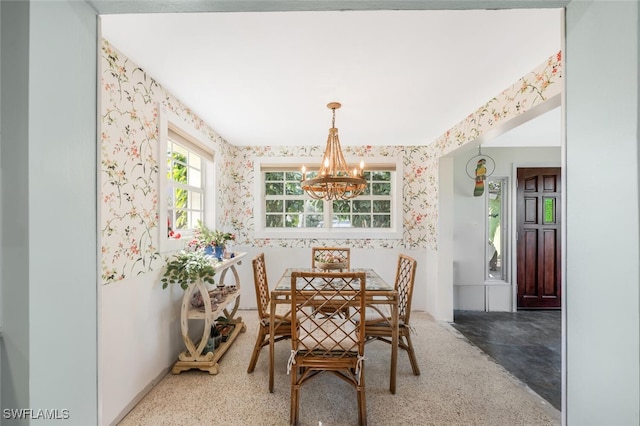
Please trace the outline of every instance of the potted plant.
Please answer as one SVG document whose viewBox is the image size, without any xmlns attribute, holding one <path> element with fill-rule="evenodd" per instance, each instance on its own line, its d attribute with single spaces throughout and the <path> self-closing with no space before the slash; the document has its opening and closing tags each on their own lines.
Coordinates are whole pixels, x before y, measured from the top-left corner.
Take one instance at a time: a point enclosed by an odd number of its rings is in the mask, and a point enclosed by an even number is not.
<svg viewBox="0 0 640 426">
<path fill-rule="evenodd" d="M 227 317 L 223 316 L 219 316 L 216 320 L 215 327 L 220 337 L 222 342 L 226 342 L 227 341 L 235 326 Z"/>
<path fill-rule="evenodd" d="M 199 220 L 198 225 L 195 231 L 194 238 L 189 244 L 194 250 L 204 250 L 206 254 L 211 255 L 215 254 L 215 256 L 218 260 L 222 260 L 224 249 L 227 242 L 235 240 L 235 235 L 231 233 L 208 228 L 203 222 Z"/>
<path fill-rule="evenodd" d="M 198 250 L 192 251 L 182 251 L 175 255 L 173 259 L 167 262 L 163 275 L 162 282 L 162 288 L 165 289 L 170 284 L 179 284 L 183 290 L 186 290 L 191 283 L 201 280 L 210 284 L 214 284 L 215 270 L 211 262 L 211 258 L 206 255 L 204 251 Z"/>
</svg>

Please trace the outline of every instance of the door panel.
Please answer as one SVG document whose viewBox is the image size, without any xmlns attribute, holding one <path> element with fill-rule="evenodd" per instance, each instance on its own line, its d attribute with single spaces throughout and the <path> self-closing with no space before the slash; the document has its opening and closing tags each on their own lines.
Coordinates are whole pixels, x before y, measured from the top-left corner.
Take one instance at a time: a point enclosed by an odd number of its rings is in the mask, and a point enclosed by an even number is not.
<svg viewBox="0 0 640 426">
<path fill-rule="evenodd" d="M 518 308 L 532 309 L 541 308 L 561 308 L 560 235 L 560 168 L 520 168 L 517 172 L 518 183 L 517 200 L 517 230 L 518 234 L 517 249 Z"/>
</svg>

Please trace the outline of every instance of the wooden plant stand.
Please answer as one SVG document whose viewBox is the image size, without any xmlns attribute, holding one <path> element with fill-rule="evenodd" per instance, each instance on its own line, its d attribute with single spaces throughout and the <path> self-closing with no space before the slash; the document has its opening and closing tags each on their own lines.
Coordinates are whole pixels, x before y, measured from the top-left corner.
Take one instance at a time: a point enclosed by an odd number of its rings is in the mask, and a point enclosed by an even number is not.
<svg viewBox="0 0 640 426">
<path fill-rule="evenodd" d="M 218 282 L 218 286 L 226 285 L 225 280 L 227 271 L 232 271 L 235 282 L 236 292 L 227 295 L 225 300 L 215 310 L 211 310 L 211 300 L 208 292 L 212 287 L 201 281 L 189 285 L 183 296 L 181 308 L 181 332 L 186 350 L 179 354 L 178 359 L 171 370 L 174 375 L 190 369 L 199 369 L 203 371 L 207 371 L 211 374 L 217 374 L 219 366 L 218 362 L 231 346 L 241 332 L 246 332 L 246 326 L 242 321 L 241 317 L 235 317 L 238 310 L 241 290 L 239 276 L 235 266 L 241 264 L 241 260 L 247 253 L 236 253 L 234 258 L 224 260 L 215 266 L 216 274 L 221 273 Z M 225 342 L 223 342 L 212 352 L 203 353 L 211 331 L 211 327 L 219 316 L 225 316 L 231 324 L 235 326 Z M 189 320 L 204 320 L 203 333 L 197 346 L 189 336 Z M 193 295 L 200 291 L 204 304 L 204 311 L 192 306 L 191 302 Z M 227 309 L 233 304 L 231 311 Z"/>
</svg>

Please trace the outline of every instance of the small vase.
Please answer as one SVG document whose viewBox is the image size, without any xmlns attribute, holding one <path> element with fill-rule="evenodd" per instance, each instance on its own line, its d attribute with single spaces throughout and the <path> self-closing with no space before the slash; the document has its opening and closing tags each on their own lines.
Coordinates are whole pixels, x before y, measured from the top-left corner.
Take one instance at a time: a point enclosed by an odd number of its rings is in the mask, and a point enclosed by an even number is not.
<svg viewBox="0 0 640 426">
<path fill-rule="evenodd" d="M 206 246 L 204 250 L 205 255 L 214 255 L 214 247 L 212 246 Z"/>
<path fill-rule="evenodd" d="M 224 251 L 224 246 L 214 246 L 215 252 L 215 257 L 220 261 L 224 260 L 223 259 Z"/>
</svg>

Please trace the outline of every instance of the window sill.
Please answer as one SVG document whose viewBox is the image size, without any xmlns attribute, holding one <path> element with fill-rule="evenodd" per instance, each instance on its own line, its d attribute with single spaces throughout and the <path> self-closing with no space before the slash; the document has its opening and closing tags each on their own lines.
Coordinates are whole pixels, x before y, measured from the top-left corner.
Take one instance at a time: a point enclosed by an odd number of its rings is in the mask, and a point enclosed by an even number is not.
<svg viewBox="0 0 640 426">
<path fill-rule="evenodd" d="M 262 239 L 323 239 L 402 239 L 402 232 L 394 229 L 351 228 L 290 228 L 286 229 L 275 229 L 271 230 L 263 229 L 254 231 L 254 237 Z"/>
<path fill-rule="evenodd" d="M 179 239 L 169 238 L 165 238 L 160 242 L 159 249 L 159 254 L 163 254 L 180 251 L 185 248 L 189 240 L 189 239 L 185 237 Z"/>
</svg>

